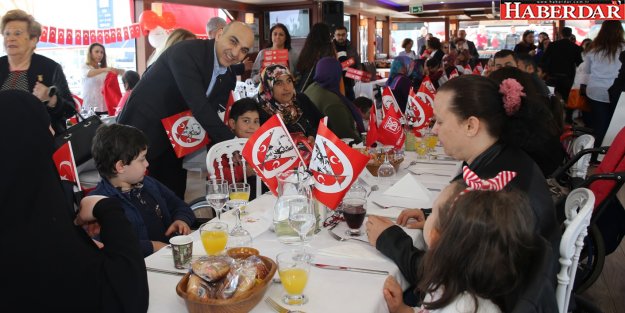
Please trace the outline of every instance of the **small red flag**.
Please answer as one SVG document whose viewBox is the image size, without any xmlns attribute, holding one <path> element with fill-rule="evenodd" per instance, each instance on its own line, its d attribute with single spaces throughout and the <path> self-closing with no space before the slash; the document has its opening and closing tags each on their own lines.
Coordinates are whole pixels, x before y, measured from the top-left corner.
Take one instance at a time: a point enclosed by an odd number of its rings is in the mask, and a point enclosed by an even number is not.
<svg viewBox="0 0 625 313">
<path fill-rule="evenodd" d="M 234 97 L 234 92 L 232 91 L 231 90 L 228 101 L 226 105 L 224 117 L 224 123 L 226 123 L 227 125 L 230 116 L 230 112 L 233 104 L 235 102 Z"/>
<path fill-rule="evenodd" d="M 161 121 L 163 125 L 177 157 L 180 158 L 198 150 L 207 145 L 210 141 L 206 132 L 192 115 L 191 110 L 188 110 L 162 119 Z"/>
<path fill-rule="evenodd" d="M 432 106 L 427 103 L 417 96 L 413 88 L 411 88 L 409 94 L 408 98 L 408 102 L 405 113 L 406 121 L 408 125 L 412 126 L 414 132 L 415 131 L 429 126 L 428 122 L 433 116 L 433 111 Z"/>
<path fill-rule="evenodd" d="M 400 150 L 404 146 L 405 136 L 401 121 L 403 115 L 389 87 L 385 87 L 382 98 L 384 117 L 378 131 L 377 141 L 385 145 L 391 145 Z"/>
<path fill-rule="evenodd" d="M 71 142 L 68 141 L 53 153 L 53 160 L 55 164 L 61 179 L 69 181 L 75 183 L 80 190 L 81 187 L 74 158 L 73 151 L 71 146 Z"/>
</svg>

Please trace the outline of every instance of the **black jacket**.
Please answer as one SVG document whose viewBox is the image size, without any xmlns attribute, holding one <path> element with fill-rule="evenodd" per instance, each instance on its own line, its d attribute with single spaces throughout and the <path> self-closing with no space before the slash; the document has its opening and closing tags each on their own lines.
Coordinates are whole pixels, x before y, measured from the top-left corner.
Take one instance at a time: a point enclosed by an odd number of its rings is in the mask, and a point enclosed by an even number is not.
<svg viewBox="0 0 625 313">
<path fill-rule="evenodd" d="M 63 71 L 62 66 L 53 60 L 41 55 L 33 54 L 31 58 L 31 63 L 27 72 L 29 93 L 31 93 L 36 83 L 40 78 L 42 84 L 49 87 L 54 85 L 57 89 L 57 105 L 53 108 L 45 106 L 50 116 L 51 124 L 56 134 L 62 133 L 66 128 L 66 120 L 76 113 L 75 108 L 75 103 L 70 92 L 66 78 Z M 4 83 L 9 73 L 9 69 L 8 56 L 0 57 L 0 86 Z"/>
<path fill-rule="evenodd" d="M 563 74 L 567 76 L 574 77 L 578 65 L 582 63 L 582 58 L 581 56 L 582 48 L 578 46 L 567 38 L 561 39 L 554 42 L 549 45 L 544 54 L 541 61 L 545 66 L 547 73 L 552 76 L 558 74 Z"/>
<path fill-rule="evenodd" d="M 135 87 L 118 119 L 119 123 L 134 126 L 142 130 L 148 138 L 150 147 L 150 153 L 154 158 L 168 151 L 174 153 L 167 135 L 161 122 L 163 118 L 191 109 L 193 115 L 201 125 L 214 143 L 234 138 L 234 135 L 217 114 L 221 107 L 225 107 L 230 92 L 236 86 L 236 78 L 230 68 L 224 75 L 218 76 L 210 95 L 206 97 L 206 92 L 213 77 L 214 53 L 215 40 L 188 40 L 175 45 L 165 51 L 143 76 Z"/>
<path fill-rule="evenodd" d="M 500 171 L 509 170 L 517 172 L 517 177 L 511 181 L 511 185 L 523 191 L 528 195 L 536 220 L 536 231 L 552 245 L 557 254 L 560 238 L 560 231 L 556 222 L 555 209 L 545 179 L 540 170 L 531 158 L 524 152 L 517 148 L 497 143 L 477 157 L 469 166 L 480 178 L 485 179 L 495 177 Z M 395 262 L 406 279 L 412 284 L 416 284 L 420 279 L 417 275 L 417 267 L 424 253 L 412 245 L 412 238 L 405 233 L 399 226 L 393 226 L 381 233 L 376 243 L 377 249 Z M 460 175 L 454 179 L 462 179 Z M 556 264 L 554 259 L 552 264 Z"/>
</svg>

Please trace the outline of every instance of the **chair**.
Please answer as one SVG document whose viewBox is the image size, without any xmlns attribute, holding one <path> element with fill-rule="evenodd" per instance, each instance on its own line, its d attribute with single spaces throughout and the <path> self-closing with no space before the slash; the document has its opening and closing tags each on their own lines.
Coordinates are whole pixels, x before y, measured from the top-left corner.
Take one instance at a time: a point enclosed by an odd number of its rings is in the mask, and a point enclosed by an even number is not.
<svg viewBox="0 0 625 313">
<path fill-rule="evenodd" d="M 588 233 L 587 229 L 589 225 L 595 201 L 595 197 L 591 190 L 584 188 L 577 188 L 568 195 L 565 206 L 566 221 L 564 222 L 565 230 L 560 243 L 560 256 L 559 261 L 561 266 L 557 277 L 558 285 L 556 291 L 556 295 L 559 311 L 561 313 L 567 313 L 577 270 L 577 266 L 584 243 L 584 239 Z"/>
<path fill-rule="evenodd" d="M 237 138 L 217 143 L 212 146 L 208 152 L 206 158 L 206 163 L 209 180 L 217 180 L 216 170 L 219 170 L 219 177 L 225 177 L 224 171 L 224 167 L 222 163 L 222 157 L 226 155 L 230 169 L 231 181 L 236 181 L 235 168 L 234 161 L 235 153 L 242 151 L 243 148 L 247 141 L 247 138 Z M 260 197 L 262 193 L 262 183 L 259 176 L 256 176 L 256 197 Z M 247 165 L 246 167 L 247 162 L 242 158 L 241 159 L 243 173 L 246 173 Z M 247 175 L 243 175 L 244 182 L 247 183 Z M 217 169 L 215 169 L 214 165 L 217 165 Z"/>
</svg>

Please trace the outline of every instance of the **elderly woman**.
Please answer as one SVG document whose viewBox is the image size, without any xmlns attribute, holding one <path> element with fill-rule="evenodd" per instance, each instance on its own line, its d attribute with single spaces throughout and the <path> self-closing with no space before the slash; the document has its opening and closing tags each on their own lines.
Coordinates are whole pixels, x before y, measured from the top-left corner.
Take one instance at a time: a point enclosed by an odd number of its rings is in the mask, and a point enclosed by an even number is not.
<svg viewBox="0 0 625 313">
<path fill-rule="evenodd" d="M 21 10 L 10 10 L 2 17 L 1 26 L 4 42 L 4 49 L 7 55 L 0 58 L 0 90 L 22 90 L 33 94 L 45 105 L 50 117 L 51 125 L 55 133 L 62 133 L 66 128 L 66 119 L 75 114 L 75 104 L 72 97 L 64 74 L 61 65 L 46 57 L 34 53 L 35 48 L 41 34 L 41 26 L 32 16 Z"/>
<path fill-rule="evenodd" d="M 314 142 L 317 126 L 322 116 L 306 95 L 300 93 L 296 93 L 294 85 L 293 77 L 288 68 L 282 65 L 275 64 L 267 67 L 261 74 L 261 82 L 257 99 L 259 107 L 259 111 L 260 123 L 262 124 L 275 114 L 280 114 L 289 132 L 294 133 L 301 133 L 308 137 L 310 142 Z"/>
<path fill-rule="evenodd" d="M 360 133 L 364 131 L 364 125 L 362 115 L 353 103 L 340 93 L 339 88 L 342 70 L 340 63 L 333 57 L 324 57 L 318 61 L 315 70 L 314 81 L 304 92 L 323 115 L 328 116 L 328 127 L 340 138 L 351 138 L 357 142 L 361 142 Z"/>
<path fill-rule="evenodd" d="M 291 73 L 293 73 L 298 61 L 298 54 L 292 49 L 291 42 L 291 37 L 289 32 L 285 25 L 280 23 L 277 23 L 270 28 L 271 37 L 268 48 L 261 50 L 258 54 L 252 67 L 251 76 L 255 83 L 260 82 L 260 73 L 263 67 L 263 63 L 265 60 L 265 53 L 274 50 L 280 50 L 284 49 L 288 50 L 288 63 Z"/>
<path fill-rule="evenodd" d="M 524 150 L 533 138 L 544 137 L 548 131 L 550 114 L 544 104 L 539 105 L 540 95 L 528 79 L 522 77 L 527 74 L 517 70 L 508 72 L 508 77 L 500 82 L 477 75 L 464 75 L 453 79 L 441 86 L 436 95 L 434 106 L 436 121 L 433 132 L 438 135 L 446 153 L 456 159 L 461 160 L 482 179 L 492 178 L 502 170 L 516 171 L 518 175 L 511 181 L 511 186 L 519 189 L 527 194 L 537 223 L 535 231 L 551 243 L 556 252 L 559 245 L 559 228 L 556 222 L 555 211 L 545 179 L 540 169 L 532 159 Z M 373 216 L 368 218 L 367 229 L 370 243 L 385 255 L 394 260 L 404 275 L 411 283 L 415 284 L 421 279 L 415 269 L 422 258 L 424 252 L 414 247 L 410 236 L 388 219 Z M 400 225 L 406 225 L 408 220 L 416 220 L 412 227 L 421 227 L 425 219 L 421 210 L 413 209 L 402 212 L 396 221 Z"/>
<path fill-rule="evenodd" d="M 406 56 L 396 56 L 391 64 L 389 77 L 386 84 L 391 90 L 402 112 L 404 112 L 407 104 L 408 95 L 412 84 L 410 77 L 413 67 L 412 59 Z"/>
</svg>

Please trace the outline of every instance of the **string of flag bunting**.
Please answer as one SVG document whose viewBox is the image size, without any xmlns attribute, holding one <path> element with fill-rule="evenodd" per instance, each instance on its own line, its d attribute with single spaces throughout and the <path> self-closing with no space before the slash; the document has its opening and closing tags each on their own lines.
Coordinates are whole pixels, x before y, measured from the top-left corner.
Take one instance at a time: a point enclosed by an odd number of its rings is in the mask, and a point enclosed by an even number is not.
<svg viewBox="0 0 625 313">
<path fill-rule="evenodd" d="M 105 29 L 91 30 L 77 29 L 70 29 L 60 28 L 53 26 L 42 26 L 42 31 L 39 42 L 44 42 L 53 43 L 61 45 L 89 45 L 93 43 L 100 43 L 107 44 L 134 39 L 142 35 L 140 23 L 135 23 L 128 26 Z"/>
</svg>

